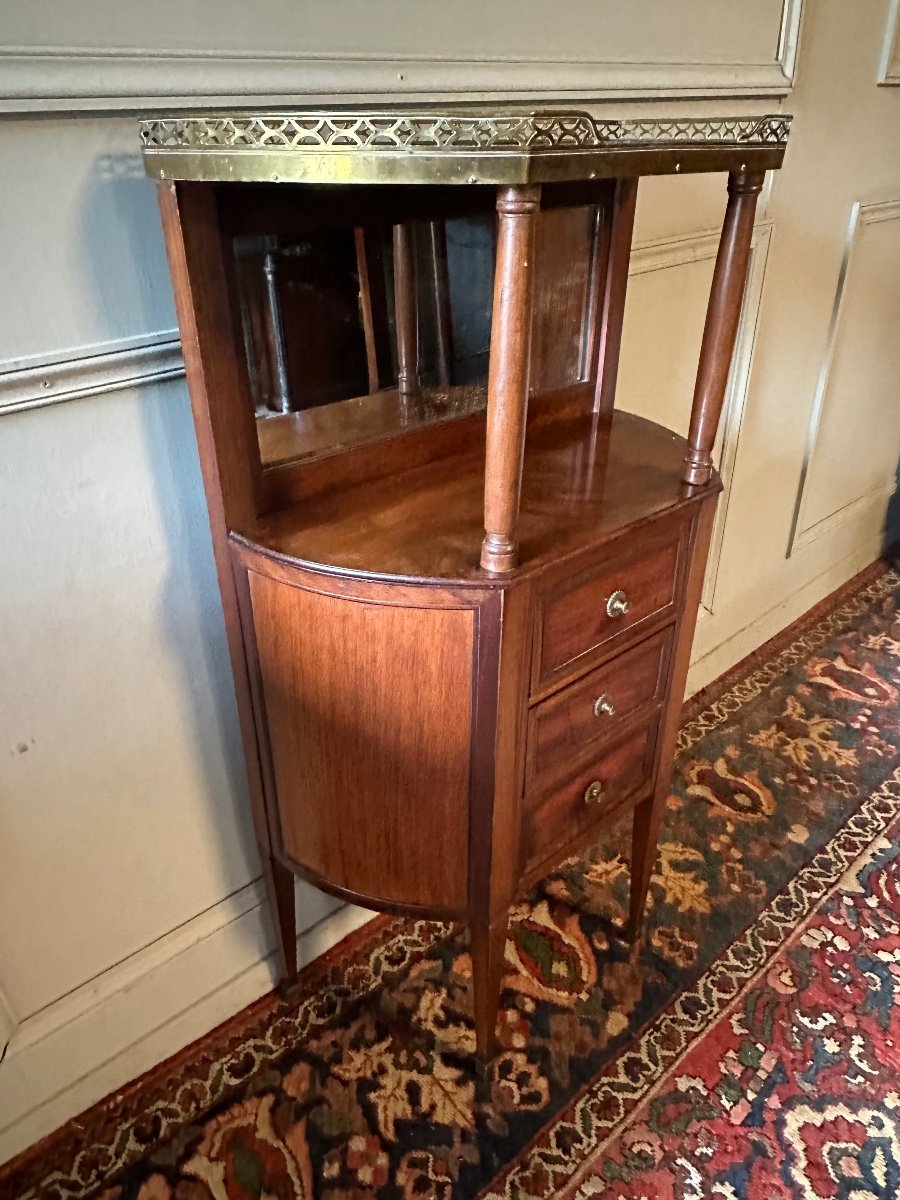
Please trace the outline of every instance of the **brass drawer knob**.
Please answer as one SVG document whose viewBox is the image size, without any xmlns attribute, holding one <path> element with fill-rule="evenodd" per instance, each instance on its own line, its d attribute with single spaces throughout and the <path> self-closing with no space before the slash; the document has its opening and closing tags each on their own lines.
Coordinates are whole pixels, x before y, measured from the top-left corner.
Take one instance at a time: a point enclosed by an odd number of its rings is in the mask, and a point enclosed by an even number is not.
<svg viewBox="0 0 900 1200">
<path fill-rule="evenodd" d="M 617 711 L 610 695 L 605 692 L 596 698 L 593 704 L 593 711 L 595 716 L 599 717 L 603 715 L 612 716 Z"/>
<path fill-rule="evenodd" d="M 601 781 L 594 781 L 587 786 L 584 795 L 584 802 L 588 805 L 593 805 L 599 803 L 603 797 L 603 785 Z"/>
<path fill-rule="evenodd" d="M 618 589 L 611 594 L 607 600 L 606 605 L 606 612 L 609 617 L 613 618 L 627 614 L 631 608 L 631 603 L 624 591 Z"/>
</svg>

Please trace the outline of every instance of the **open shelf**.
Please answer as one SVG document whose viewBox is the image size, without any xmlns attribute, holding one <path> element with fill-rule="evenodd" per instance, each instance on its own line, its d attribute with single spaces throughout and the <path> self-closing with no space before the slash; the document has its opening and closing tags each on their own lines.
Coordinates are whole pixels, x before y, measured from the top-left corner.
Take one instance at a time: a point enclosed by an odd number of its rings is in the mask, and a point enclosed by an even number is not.
<svg viewBox="0 0 900 1200">
<path fill-rule="evenodd" d="M 325 570 L 409 580 L 439 580 L 469 584 L 484 583 L 478 556 L 483 533 L 484 449 L 470 451 L 356 486 L 335 489 L 258 520 L 255 528 L 234 538 L 246 548 Z M 591 413 L 587 394 L 579 409 L 531 423 L 526 442 L 520 515 L 521 561 L 514 574 L 518 578 L 566 552 L 603 544 L 625 529 L 679 507 L 694 492 L 681 482 L 686 442 L 673 432 L 643 418 L 620 411 L 601 418 Z"/>
</svg>

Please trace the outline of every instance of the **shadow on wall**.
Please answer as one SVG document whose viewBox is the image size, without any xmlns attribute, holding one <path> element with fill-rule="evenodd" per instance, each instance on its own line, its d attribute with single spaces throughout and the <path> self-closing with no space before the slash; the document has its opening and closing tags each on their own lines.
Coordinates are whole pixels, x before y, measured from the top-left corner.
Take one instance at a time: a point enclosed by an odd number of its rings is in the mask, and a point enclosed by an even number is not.
<svg viewBox="0 0 900 1200">
<path fill-rule="evenodd" d="M 883 552 L 893 548 L 895 554 L 900 547 L 900 460 L 898 464 L 895 477 L 896 483 L 895 489 L 889 500 L 886 512 L 884 528 L 884 536 L 882 548 Z"/>
<path fill-rule="evenodd" d="M 165 539 L 166 580 L 158 596 L 157 610 L 161 636 L 181 670 L 180 707 L 190 718 L 189 740 L 197 749 L 203 772 L 202 798 L 188 797 L 186 803 L 204 803 L 210 814 L 204 825 L 214 835 L 233 819 L 250 873 L 259 873 L 258 859 L 247 797 L 247 784 L 224 623 L 213 558 L 210 532 L 189 402 L 184 380 L 141 387 L 140 395 L 145 451 L 153 481 L 159 526 Z M 111 272 L 104 276 L 102 227 L 109 221 L 133 247 L 129 260 L 134 264 L 133 285 L 145 302 L 143 327 L 152 331 L 160 316 L 151 310 L 150 298 L 169 286 L 153 182 L 146 177 L 139 154 L 106 155 L 99 160 L 93 189 L 83 198 L 93 226 L 100 222 L 100 236 L 84 239 L 85 276 L 96 281 L 95 301 L 107 308 L 114 299 L 108 295 Z M 234 842 L 222 842 L 220 854 L 234 858 Z M 150 277 L 162 271 L 163 281 Z"/>
</svg>

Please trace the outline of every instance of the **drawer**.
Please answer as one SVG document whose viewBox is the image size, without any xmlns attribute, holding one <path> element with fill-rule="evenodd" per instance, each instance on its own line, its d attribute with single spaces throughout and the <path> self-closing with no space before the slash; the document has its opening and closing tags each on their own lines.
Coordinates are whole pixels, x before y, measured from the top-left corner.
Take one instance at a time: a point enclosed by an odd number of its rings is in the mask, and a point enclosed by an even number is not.
<svg viewBox="0 0 900 1200">
<path fill-rule="evenodd" d="M 654 619 L 674 614 L 679 575 L 680 550 L 684 525 L 632 551 L 627 551 L 599 566 L 551 586 L 538 600 L 532 692 L 537 691 L 566 677 L 569 673 L 586 665 L 585 656 L 606 652 L 615 639 Z"/>
<path fill-rule="evenodd" d="M 522 848 L 525 872 L 541 864 L 582 835 L 587 836 L 599 821 L 650 780 L 658 717 L 625 736 L 618 743 L 602 752 L 562 783 L 526 796 L 523 807 Z"/>
<path fill-rule="evenodd" d="M 532 708 L 529 718 L 526 773 L 529 781 L 565 770 L 571 762 L 581 756 L 591 742 L 610 738 L 640 709 L 661 699 L 664 691 L 672 637 L 672 626 L 651 636 Z"/>
</svg>

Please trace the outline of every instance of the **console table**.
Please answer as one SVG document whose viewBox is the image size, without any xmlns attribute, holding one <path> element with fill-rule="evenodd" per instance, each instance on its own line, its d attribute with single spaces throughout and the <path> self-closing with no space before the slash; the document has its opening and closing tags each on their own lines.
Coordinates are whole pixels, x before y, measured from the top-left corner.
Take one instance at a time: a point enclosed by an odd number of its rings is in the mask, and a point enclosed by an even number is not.
<svg viewBox="0 0 900 1200">
<path fill-rule="evenodd" d="M 634 812 L 629 937 L 640 929 L 669 775 L 719 483 L 711 457 L 736 336 L 757 200 L 766 171 L 782 164 L 790 117 L 610 120 L 575 111 L 451 107 L 177 116 L 142 122 L 143 155 L 158 187 L 232 661 L 255 823 L 286 988 L 297 979 L 294 876 L 372 909 L 465 920 L 471 928 L 476 1042 L 482 1057 L 492 1052 L 510 905 L 520 891 L 594 839 L 604 822 Z M 727 204 L 704 332 L 688 439 L 613 407 L 638 176 L 727 170 Z"/>
</svg>

